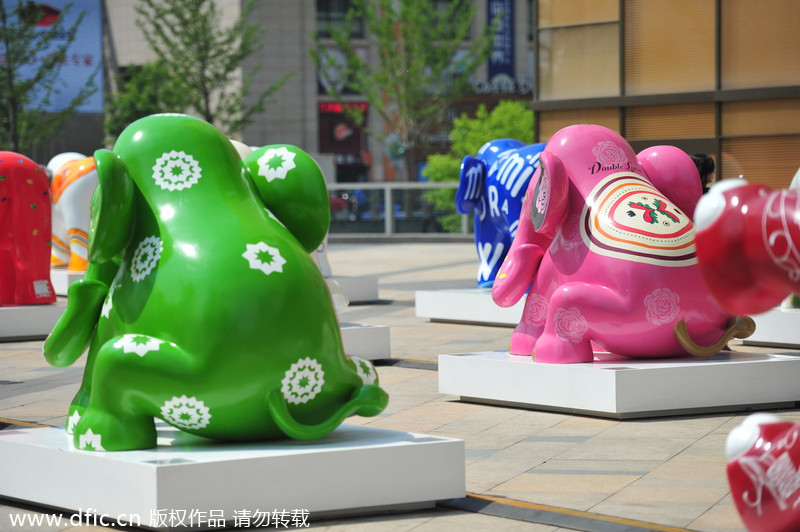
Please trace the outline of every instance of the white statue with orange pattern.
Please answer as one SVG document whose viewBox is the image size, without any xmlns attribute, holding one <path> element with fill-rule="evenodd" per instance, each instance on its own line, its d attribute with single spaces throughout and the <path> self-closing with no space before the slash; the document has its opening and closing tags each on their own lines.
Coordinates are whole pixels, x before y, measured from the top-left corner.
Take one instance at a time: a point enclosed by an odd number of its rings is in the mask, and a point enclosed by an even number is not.
<svg viewBox="0 0 800 532">
<path fill-rule="evenodd" d="M 90 221 L 90 207 L 91 199 L 98 182 L 98 178 L 93 157 L 84 157 L 77 153 L 65 159 L 57 160 L 63 154 L 55 156 L 47 168 L 53 173 L 51 185 L 52 197 L 52 226 L 51 267 L 66 267 L 69 272 L 85 272 L 88 262 L 88 233 Z M 59 164 L 55 169 L 50 165 Z"/>
</svg>

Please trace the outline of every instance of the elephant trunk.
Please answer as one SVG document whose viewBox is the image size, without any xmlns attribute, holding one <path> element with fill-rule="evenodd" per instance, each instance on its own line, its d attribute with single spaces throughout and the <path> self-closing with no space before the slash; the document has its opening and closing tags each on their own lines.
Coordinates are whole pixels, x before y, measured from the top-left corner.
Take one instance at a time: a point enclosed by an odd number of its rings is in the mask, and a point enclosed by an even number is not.
<svg viewBox="0 0 800 532">
<path fill-rule="evenodd" d="M 691 338 L 688 332 L 686 322 L 682 320 L 677 323 L 673 331 L 674 336 L 682 347 L 692 356 L 701 357 L 711 356 L 724 348 L 729 340 L 733 338 L 747 338 L 755 332 L 756 325 L 753 319 L 748 316 L 739 316 L 734 319 L 733 322 L 719 340 L 715 343 L 709 346 L 701 346 L 695 343 Z"/>
</svg>

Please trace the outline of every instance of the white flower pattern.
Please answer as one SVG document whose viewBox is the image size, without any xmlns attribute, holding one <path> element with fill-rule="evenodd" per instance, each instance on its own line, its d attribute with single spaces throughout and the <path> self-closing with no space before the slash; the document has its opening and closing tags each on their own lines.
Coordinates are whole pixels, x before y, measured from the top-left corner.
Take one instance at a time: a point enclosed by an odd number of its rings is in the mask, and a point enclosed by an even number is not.
<svg viewBox="0 0 800 532">
<path fill-rule="evenodd" d="M 258 174 L 266 179 L 269 183 L 275 179 L 285 179 L 288 173 L 296 167 L 294 160 L 296 154 L 290 151 L 285 147 L 267 149 L 263 155 L 257 161 L 258 165 Z"/>
<path fill-rule="evenodd" d="M 134 253 L 131 263 L 131 276 L 134 282 L 138 282 L 142 280 L 150 274 L 156 266 L 161 256 L 163 249 L 163 244 L 160 239 L 154 236 L 151 236 L 144 239 L 138 246 Z"/>
<path fill-rule="evenodd" d="M 124 353 L 134 353 L 139 356 L 142 357 L 149 352 L 154 351 L 158 351 L 160 345 L 165 341 L 158 339 L 143 335 L 133 334 L 126 334 L 112 345 L 117 348 L 122 348 Z"/>
<path fill-rule="evenodd" d="M 241 255 L 247 260 L 251 269 L 257 269 L 268 275 L 274 272 L 282 272 L 286 261 L 282 256 L 279 250 L 262 242 L 255 244 L 246 244 L 246 252 Z"/>
<path fill-rule="evenodd" d="M 71 416 L 67 419 L 67 423 L 65 429 L 65 430 L 68 435 L 72 435 L 74 432 L 74 430 L 81 418 L 81 416 L 76 409 Z"/>
<path fill-rule="evenodd" d="M 357 373 L 365 385 L 373 385 L 377 380 L 377 373 L 372 363 L 361 357 L 351 355 L 349 358 L 352 360 L 355 365 Z"/>
<path fill-rule="evenodd" d="M 324 372 L 321 365 L 314 359 L 307 357 L 296 361 L 285 374 L 282 384 L 281 391 L 288 402 L 294 404 L 299 404 L 306 403 L 317 395 L 321 390 L 324 383 Z"/>
<path fill-rule="evenodd" d="M 197 161 L 190 155 L 182 151 L 177 151 L 173 150 L 168 153 L 164 153 L 157 159 L 155 164 L 152 168 L 153 172 L 153 178 L 158 185 L 163 189 L 173 191 L 189 188 L 198 182 L 202 174 L 202 171 Z"/>
<path fill-rule="evenodd" d="M 116 285 L 112 285 L 105 300 L 101 309 L 101 316 L 108 318 L 110 317 L 110 312 L 113 307 L 113 297 Z"/>
<path fill-rule="evenodd" d="M 183 395 L 179 397 L 174 397 L 163 405 L 161 409 L 162 418 L 167 422 L 175 426 L 186 429 L 197 429 L 205 427 L 209 424 L 211 417 L 209 408 L 205 406 L 204 402 L 194 397 L 189 397 Z"/>
<path fill-rule="evenodd" d="M 94 434 L 90 427 L 84 434 L 79 436 L 79 449 L 84 450 L 105 451 L 102 445 L 102 436 L 99 434 Z"/>
</svg>

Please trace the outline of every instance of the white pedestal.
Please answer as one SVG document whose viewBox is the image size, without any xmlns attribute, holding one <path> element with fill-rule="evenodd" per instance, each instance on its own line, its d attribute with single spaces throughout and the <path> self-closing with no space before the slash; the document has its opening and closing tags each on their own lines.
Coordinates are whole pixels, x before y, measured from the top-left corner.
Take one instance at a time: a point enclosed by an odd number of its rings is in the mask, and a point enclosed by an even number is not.
<svg viewBox="0 0 800 532">
<path fill-rule="evenodd" d="M 416 291 L 415 298 L 416 316 L 437 321 L 472 323 L 498 325 L 515 326 L 519 323 L 524 306 L 525 296 L 513 307 L 506 308 L 496 305 L 491 296 L 491 289 L 473 288 L 475 289 L 450 289 L 431 291 Z"/>
<path fill-rule="evenodd" d="M 371 302 L 379 300 L 378 289 L 378 278 L 373 276 L 333 276 L 325 279 L 337 282 L 341 288 L 343 294 L 348 300 L 352 304 Z"/>
<path fill-rule="evenodd" d="M 354 355 L 369 360 L 387 359 L 391 358 L 390 337 L 390 331 L 388 326 L 347 323 L 341 323 L 340 326 L 344 350 L 347 355 Z"/>
<path fill-rule="evenodd" d="M 463 400 L 485 403 L 502 404 L 534 409 L 587 414 L 617 419 L 705 412 L 737 411 L 758 408 L 792 407 L 800 398 L 800 358 L 791 356 L 732 352 L 723 352 L 710 358 L 644 359 L 628 359 L 598 354 L 594 363 L 576 364 L 549 364 L 533 362 L 530 357 L 515 356 L 499 351 L 439 356 L 439 393 L 461 396 Z"/>
<path fill-rule="evenodd" d="M 763 314 L 752 316 L 756 324 L 756 329 L 753 335 L 743 340 L 743 344 L 775 347 L 792 348 L 800 348 L 800 309 L 791 309 L 775 308 Z"/>
<path fill-rule="evenodd" d="M 45 428 L 0 431 L 0 496 L 32 504 L 75 512 L 89 510 L 107 520 L 120 517 L 130 524 L 137 516 L 143 528 L 167 530 L 179 523 L 178 517 L 185 516 L 183 523 L 200 531 L 215 528 L 208 518 L 224 519 L 231 527 L 245 512 L 306 511 L 313 517 L 334 513 L 361 513 L 401 506 L 430 506 L 437 500 L 465 496 L 464 444 L 461 440 L 370 428 L 344 425 L 325 438 L 315 442 L 283 441 L 246 444 L 219 444 L 189 435 L 159 424 L 159 448 L 150 450 L 98 453 L 71 449 L 63 429 Z M 150 521 L 161 515 L 162 522 Z"/>
<path fill-rule="evenodd" d="M 0 341 L 13 341 L 36 340 L 44 339 L 49 335 L 57 321 L 66 309 L 66 301 L 58 300 L 54 304 L 11 306 L 0 306 Z"/>
<path fill-rule="evenodd" d="M 56 295 L 61 296 L 66 296 L 70 285 L 84 277 L 85 272 L 71 272 L 64 268 L 53 268 L 51 271 L 51 282 L 54 288 Z"/>
</svg>

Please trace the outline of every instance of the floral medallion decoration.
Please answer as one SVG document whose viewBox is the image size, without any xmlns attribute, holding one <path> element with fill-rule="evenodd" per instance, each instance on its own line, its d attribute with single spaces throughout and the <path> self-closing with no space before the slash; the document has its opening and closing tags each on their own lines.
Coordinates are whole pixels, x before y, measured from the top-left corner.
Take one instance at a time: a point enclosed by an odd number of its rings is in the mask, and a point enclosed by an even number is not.
<svg viewBox="0 0 800 532">
<path fill-rule="evenodd" d="M 174 397 L 165 403 L 161 408 L 161 412 L 163 419 L 169 423 L 181 428 L 190 429 L 197 429 L 205 427 L 209 424 L 211 416 L 209 409 L 205 406 L 204 402 L 193 397 L 189 397 L 183 395 L 179 397 Z"/>
<path fill-rule="evenodd" d="M 100 434 L 94 434 L 90 427 L 84 434 L 79 436 L 79 449 L 83 450 L 104 451 L 104 449 L 101 442 L 102 438 Z"/>
<path fill-rule="evenodd" d="M 258 242 L 257 244 L 246 244 L 246 251 L 242 256 L 248 261 L 250 268 L 260 270 L 267 275 L 276 272 L 282 272 L 286 261 L 277 248 L 270 246 L 263 242 Z"/>
<path fill-rule="evenodd" d="M 152 168 L 153 172 L 153 178 L 158 185 L 163 189 L 172 191 L 187 189 L 197 183 L 201 176 L 201 169 L 197 161 L 190 155 L 182 151 L 177 151 L 173 150 L 168 153 L 165 153 L 160 156 Z"/>
<path fill-rule="evenodd" d="M 75 426 L 77 425 L 81 418 L 80 413 L 76 410 L 68 417 L 65 429 L 68 434 L 73 434 Z"/>
<path fill-rule="evenodd" d="M 676 320 L 680 312 L 680 298 L 678 294 L 667 288 L 658 288 L 644 297 L 645 315 L 647 320 L 655 325 L 668 324 Z"/>
<path fill-rule="evenodd" d="M 154 236 L 151 236 L 144 239 L 138 246 L 134 253 L 131 263 L 131 276 L 134 282 L 138 282 L 142 280 L 150 274 L 156 266 L 161 256 L 163 245 L 160 239 Z"/>
<path fill-rule="evenodd" d="M 574 307 L 567 308 L 561 308 L 555 311 L 554 321 L 555 333 L 560 340 L 576 343 L 581 342 L 588 331 L 588 325 L 586 320 L 581 314 L 578 308 Z"/>
<path fill-rule="evenodd" d="M 321 365 L 314 359 L 307 357 L 301 359 L 294 363 L 286 373 L 281 383 L 282 384 L 281 391 L 288 402 L 294 404 L 299 404 L 306 403 L 315 397 L 321 390 L 324 383 L 324 372 Z"/>
<path fill-rule="evenodd" d="M 364 385 L 374 385 L 377 380 L 377 373 L 373 365 L 368 361 L 360 357 L 351 355 L 349 358 L 354 362 L 358 374 Z"/>
<path fill-rule="evenodd" d="M 124 353 L 134 353 L 141 357 L 152 351 L 158 351 L 160 345 L 164 343 L 164 341 L 144 335 L 130 334 L 126 334 L 112 345 L 117 348 L 122 348 Z"/>
<path fill-rule="evenodd" d="M 271 182 L 275 179 L 285 179 L 288 173 L 297 166 L 294 163 L 295 154 L 284 147 L 267 149 L 263 155 L 258 160 L 258 174 Z"/>
</svg>

